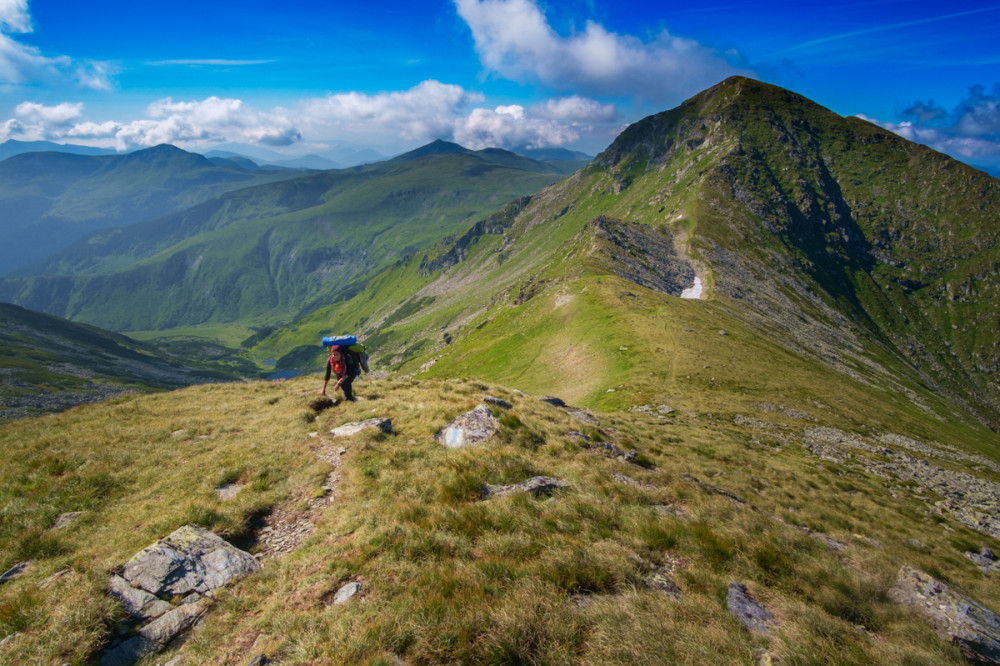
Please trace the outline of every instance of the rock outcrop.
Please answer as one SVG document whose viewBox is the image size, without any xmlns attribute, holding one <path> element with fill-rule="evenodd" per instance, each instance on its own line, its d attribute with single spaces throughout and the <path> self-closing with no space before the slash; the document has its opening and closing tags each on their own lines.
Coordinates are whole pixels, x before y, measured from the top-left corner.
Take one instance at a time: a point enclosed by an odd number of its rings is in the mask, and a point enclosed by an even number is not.
<svg viewBox="0 0 1000 666">
<path fill-rule="evenodd" d="M 123 574 L 124 579 L 154 595 L 162 597 L 196 592 L 204 593 L 225 585 L 233 579 L 260 570 L 260 565 L 248 553 L 236 548 L 206 529 L 193 525 L 185 525 L 163 539 L 139 552 L 126 564 Z"/>
<path fill-rule="evenodd" d="M 963 596 L 929 575 L 905 564 L 898 573 L 896 582 L 889 592 L 889 596 L 893 601 L 915 609 L 926 618 L 942 638 L 957 645 L 966 657 L 973 660 L 991 664 L 1000 664 L 1000 617 L 970 598 Z"/>
<path fill-rule="evenodd" d="M 449 448 L 457 448 L 477 444 L 486 440 L 493 436 L 499 428 L 499 423 L 489 410 L 484 404 L 479 404 L 472 410 L 461 415 L 456 418 L 435 434 L 434 439 Z"/>
<path fill-rule="evenodd" d="M 727 606 L 730 611 L 748 631 L 760 633 L 769 633 L 773 623 L 774 618 L 765 606 L 750 596 L 745 585 L 733 582 L 729 586 L 727 596 Z"/>
<path fill-rule="evenodd" d="M 130 666 L 146 656 L 160 652 L 175 638 L 192 626 L 209 609 L 210 599 L 204 596 L 242 576 L 259 570 L 260 566 L 250 554 L 233 546 L 206 529 L 193 525 L 185 525 L 163 539 L 137 553 L 125 566 L 122 576 L 113 575 L 109 583 L 110 594 L 119 600 L 132 618 L 140 625 L 133 635 L 111 646 L 100 659 L 100 666 Z M 179 595 L 186 595 L 177 606 L 168 601 Z"/>
</svg>

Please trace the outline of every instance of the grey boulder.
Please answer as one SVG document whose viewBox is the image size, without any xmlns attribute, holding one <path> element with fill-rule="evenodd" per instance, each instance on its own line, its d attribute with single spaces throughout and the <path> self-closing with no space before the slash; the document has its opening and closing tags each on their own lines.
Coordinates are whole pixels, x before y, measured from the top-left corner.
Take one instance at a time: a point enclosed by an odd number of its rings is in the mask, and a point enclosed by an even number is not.
<svg viewBox="0 0 1000 666">
<path fill-rule="evenodd" d="M 729 610 L 740 622 L 749 631 L 760 633 L 769 633 L 773 620 L 773 615 L 761 603 L 750 596 L 745 585 L 733 582 L 729 586 L 727 596 L 727 605 Z"/>
<path fill-rule="evenodd" d="M 193 525 L 184 525 L 167 537 L 144 549 L 134 556 L 125 566 L 123 577 L 130 583 L 162 598 L 193 591 L 204 593 L 219 588 L 235 578 L 258 571 L 261 567 L 251 555 L 233 546 L 206 529 Z"/>
<path fill-rule="evenodd" d="M 474 409 L 459 416 L 449 423 L 435 434 L 434 439 L 448 448 L 458 448 L 483 442 L 493 436 L 499 428 L 499 423 L 489 410 L 484 404 L 479 404 Z"/>
</svg>

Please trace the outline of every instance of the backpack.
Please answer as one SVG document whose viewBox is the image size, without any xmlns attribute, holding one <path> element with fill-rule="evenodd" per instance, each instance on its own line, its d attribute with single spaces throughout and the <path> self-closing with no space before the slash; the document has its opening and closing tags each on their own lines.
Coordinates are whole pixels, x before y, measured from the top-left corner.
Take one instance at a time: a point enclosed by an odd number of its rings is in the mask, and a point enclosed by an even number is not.
<svg viewBox="0 0 1000 666">
<path fill-rule="evenodd" d="M 352 335 L 346 336 L 330 336 L 322 338 L 322 345 L 330 347 L 339 347 L 341 351 L 350 356 L 354 363 L 355 367 L 360 367 L 366 373 L 370 372 L 369 367 L 369 358 L 364 344 L 358 342 L 356 336 Z"/>
<path fill-rule="evenodd" d="M 355 343 L 355 344 L 347 347 L 346 349 L 356 362 L 358 366 L 363 369 L 365 373 L 370 372 L 369 367 L 369 357 L 366 351 L 365 345 L 361 343 Z"/>
</svg>

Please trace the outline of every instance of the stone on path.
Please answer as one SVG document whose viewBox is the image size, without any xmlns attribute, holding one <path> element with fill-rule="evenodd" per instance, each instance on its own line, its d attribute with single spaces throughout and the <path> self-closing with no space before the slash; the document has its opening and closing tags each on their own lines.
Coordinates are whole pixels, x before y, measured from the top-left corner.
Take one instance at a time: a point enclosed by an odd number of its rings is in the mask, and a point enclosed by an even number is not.
<svg viewBox="0 0 1000 666">
<path fill-rule="evenodd" d="M 193 525 L 185 525 L 163 539 L 139 552 L 125 566 L 123 577 L 133 585 L 140 587 L 157 596 L 169 596 L 196 591 L 202 593 L 221 587 L 233 579 L 260 570 L 260 566 L 251 555 L 233 546 L 206 529 Z"/>
<path fill-rule="evenodd" d="M 346 584 L 339 588 L 334 597 L 333 602 L 334 605 L 340 605 L 346 603 L 360 591 L 361 587 L 360 583 L 356 582 L 352 582 Z"/>
<path fill-rule="evenodd" d="M 518 492 L 527 492 L 537 496 L 547 495 L 558 488 L 569 487 L 568 482 L 551 477 L 537 476 L 519 483 L 506 485 L 484 485 L 482 493 L 483 499 L 488 499 L 505 496 Z"/>
<path fill-rule="evenodd" d="M 733 582 L 729 586 L 727 596 L 727 606 L 731 613 L 750 631 L 761 633 L 768 633 L 773 622 L 773 615 L 759 602 L 750 596 L 745 585 Z"/>
<path fill-rule="evenodd" d="M 360 422 L 355 422 L 342 425 L 330 431 L 332 435 L 338 437 L 351 436 L 368 429 L 374 429 L 379 430 L 385 433 L 391 433 L 392 429 L 391 419 L 387 418 L 373 418 Z"/>
<path fill-rule="evenodd" d="M 499 423 L 489 410 L 484 404 L 479 404 L 472 410 L 457 417 L 434 435 L 434 439 L 449 448 L 458 448 L 479 443 L 488 439 L 494 435 L 499 428 Z"/>
<path fill-rule="evenodd" d="M 898 603 L 915 609 L 926 617 L 942 639 L 956 644 L 967 658 L 991 664 L 1000 664 L 1000 617 L 975 601 L 952 590 L 946 585 L 927 574 L 905 564 L 898 573 L 896 582 L 889 592 L 889 598 Z"/>
</svg>

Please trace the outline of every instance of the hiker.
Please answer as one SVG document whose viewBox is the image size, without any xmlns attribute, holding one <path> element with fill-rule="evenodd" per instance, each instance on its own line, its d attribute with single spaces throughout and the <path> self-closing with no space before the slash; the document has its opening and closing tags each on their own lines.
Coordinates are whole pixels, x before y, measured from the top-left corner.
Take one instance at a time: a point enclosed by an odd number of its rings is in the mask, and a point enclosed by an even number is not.
<svg viewBox="0 0 1000 666">
<path fill-rule="evenodd" d="M 331 376 L 331 372 L 336 375 L 337 381 L 332 390 L 336 391 L 340 387 L 343 391 L 347 401 L 357 401 L 352 392 L 352 384 L 354 380 L 360 373 L 360 369 L 352 354 L 342 352 L 339 346 L 331 346 L 330 353 L 326 367 L 326 373 L 322 390 L 318 393 L 325 396 L 327 386 Z"/>
</svg>

